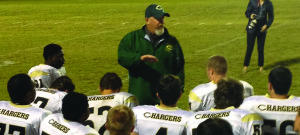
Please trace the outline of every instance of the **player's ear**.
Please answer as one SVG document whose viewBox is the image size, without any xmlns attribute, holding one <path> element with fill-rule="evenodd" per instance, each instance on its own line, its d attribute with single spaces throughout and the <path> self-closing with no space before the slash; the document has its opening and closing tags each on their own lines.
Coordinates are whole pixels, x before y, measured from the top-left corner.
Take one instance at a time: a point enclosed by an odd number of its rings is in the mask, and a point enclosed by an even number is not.
<svg viewBox="0 0 300 135">
<path fill-rule="evenodd" d="M 69 90 L 67 89 L 64 91 L 67 93 L 69 93 Z"/>
<path fill-rule="evenodd" d="M 133 131 L 135 127 L 134 124 L 130 131 L 130 132 L 134 132 Z"/>
<path fill-rule="evenodd" d="M 268 91 L 271 93 L 273 89 L 273 87 L 271 83 L 269 81 L 268 84 Z"/>
<path fill-rule="evenodd" d="M 182 93 L 181 93 L 178 99 L 180 99 L 182 95 Z"/>
<path fill-rule="evenodd" d="M 108 130 L 109 129 L 107 125 L 108 124 L 105 124 L 105 128 Z"/>
<path fill-rule="evenodd" d="M 159 100 L 161 100 L 158 93 L 156 94 Z"/>
</svg>

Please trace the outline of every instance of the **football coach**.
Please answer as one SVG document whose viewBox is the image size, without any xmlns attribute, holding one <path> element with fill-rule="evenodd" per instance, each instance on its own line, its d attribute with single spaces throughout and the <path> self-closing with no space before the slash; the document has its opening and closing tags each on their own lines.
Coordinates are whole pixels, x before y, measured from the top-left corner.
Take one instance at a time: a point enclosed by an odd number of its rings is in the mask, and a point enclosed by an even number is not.
<svg viewBox="0 0 300 135">
<path fill-rule="evenodd" d="M 165 22 L 164 21 L 165 17 L 170 17 L 170 14 L 165 12 L 163 8 L 159 5 L 155 4 L 151 4 L 146 8 L 145 15 L 145 25 L 141 28 L 137 30 L 131 32 L 126 35 L 121 41 L 119 45 L 118 52 L 118 63 L 129 71 L 129 87 L 128 92 L 134 95 L 138 98 L 140 105 L 155 105 L 160 103 L 160 102 L 156 95 L 157 91 L 158 84 L 160 79 L 163 75 L 171 74 L 175 75 L 179 77 L 182 83 L 184 83 L 184 58 L 182 50 L 180 45 L 177 39 L 173 36 L 169 34 L 168 30 L 164 26 Z"/>
</svg>

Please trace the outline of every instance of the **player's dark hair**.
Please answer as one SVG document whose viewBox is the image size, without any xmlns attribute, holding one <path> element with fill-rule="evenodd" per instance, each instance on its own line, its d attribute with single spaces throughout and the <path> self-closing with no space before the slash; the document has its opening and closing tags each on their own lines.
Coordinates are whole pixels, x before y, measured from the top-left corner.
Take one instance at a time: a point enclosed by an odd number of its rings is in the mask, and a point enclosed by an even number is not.
<svg viewBox="0 0 300 135">
<path fill-rule="evenodd" d="M 14 75 L 10 78 L 7 84 L 7 89 L 12 102 L 15 103 L 22 103 L 24 102 L 27 95 L 27 93 L 34 91 L 34 85 L 29 75 L 22 73 Z"/>
<path fill-rule="evenodd" d="M 104 90 L 105 89 L 112 89 L 114 91 L 119 90 L 117 89 L 121 89 L 122 85 L 122 83 L 121 79 L 116 73 L 108 72 L 101 78 L 100 83 L 100 89 Z"/>
<path fill-rule="evenodd" d="M 233 132 L 231 124 L 225 120 L 220 118 L 210 118 L 206 120 L 198 125 L 197 130 L 197 134 L 200 135 L 233 135 Z"/>
<path fill-rule="evenodd" d="M 291 71 L 287 68 L 283 66 L 276 66 L 269 74 L 269 82 L 271 83 L 274 90 L 276 94 L 281 95 L 287 95 L 291 86 L 292 82 L 292 75 Z"/>
<path fill-rule="evenodd" d="M 44 56 L 45 61 L 49 59 L 48 58 L 53 56 L 54 55 L 59 53 L 62 49 L 63 48 L 59 45 L 55 44 L 51 43 L 53 44 L 48 44 L 48 45 L 44 47 L 43 58 Z"/>
<path fill-rule="evenodd" d="M 50 88 L 58 89 L 59 91 L 63 91 L 68 90 L 69 93 L 74 91 L 75 87 L 75 86 L 72 81 L 68 76 L 62 76 L 58 78 L 52 83 Z"/>
<path fill-rule="evenodd" d="M 88 99 L 86 95 L 79 93 L 75 92 L 71 92 L 73 93 L 69 93 L 63 98 L 62 107 L 62 111 L 63 117 L 67 120 L 74 121 L 78 121 L 78 120 L 82 115 L 88 111 Z"/>
<path fill-rule="evenodd" d="M 225 78 L 220 80 L 219 80 L 217 84 L 217 88 L 214 92 L 215 103 L 217 108 L 220 109 L 224 109 L 228 107 L 233 106 L 236 108 L 238 108 L 241 104 L 243 101 L 243 85 L 238 81 L 234 79 L 230 78 Z"/>
<path fill-rule="evenodd" d="M 216 55 L 211 57 L 210 57 L 207 63 L 207 68 L 210 69 L 211 69 L 211 68 L 215 70 L 215 72 L 219 75 L 223 75 L 227 73 L 227 62 L 225 58 L 226 57 Z"/>
<path fill-rule="evenodd" d="M 163 104 L 169 106 L 176 104 L 182 92 L 181 87 L 181 81 L 177 76 L 173 75 L 164 75 L 160 80 L 158 87 L 158 91 L 157 91 L 160 98 Z"/>
</svg>

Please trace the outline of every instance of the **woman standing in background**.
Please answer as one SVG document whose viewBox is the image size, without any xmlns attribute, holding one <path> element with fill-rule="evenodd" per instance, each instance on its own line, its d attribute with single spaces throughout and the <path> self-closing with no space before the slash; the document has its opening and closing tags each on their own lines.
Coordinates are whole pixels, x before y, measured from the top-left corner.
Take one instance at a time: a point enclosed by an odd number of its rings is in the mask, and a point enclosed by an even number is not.
<svg viewBox="0 0 300 135">
<path fill-rule="evenodd" d="M 259 71 L 263 72 L 264 60 L 264 47 L 267 31 L 267 30 L 271 25 L 273 23 L 274 17 L 273 6 L 271 1 L 269 0 L 250 0 L 248 4 L 247 9 L 245 13 L 246 17 L 249 18 L 248 24 L 246 29 L 247 31 L 247 49 L 244 61 L 244 67 L 243 72 L 246 73 L 249 65 L 252 53 L 254 46 L 255 40 L 257 37 L 258 51 L 258 66 L 260 67 Z"/>
</svg>

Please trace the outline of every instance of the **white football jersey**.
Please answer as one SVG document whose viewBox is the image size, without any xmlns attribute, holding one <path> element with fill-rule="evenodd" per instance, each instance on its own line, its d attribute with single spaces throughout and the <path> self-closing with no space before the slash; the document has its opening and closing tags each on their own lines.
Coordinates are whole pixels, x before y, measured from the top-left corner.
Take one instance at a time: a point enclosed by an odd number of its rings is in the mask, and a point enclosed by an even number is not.
<svg viewBox="0 0 300 135">
<path fill-rule="evenodd" d="M 189 94 L 189 98 L 190 110 L 194 112 L 201 111 L 205 111 L 210 109 L 211 108 L 215 107 L 214 98 L 214 91 L 216 90 L 217 86 L 218 85 L 213 82 L 208 82 L 210 83 L 202 84 L 197 86 L 192 90 L 191 90 Z M 240 81 L 243 85 L 244 89 L 244 96 L 245 98 L 253 95 L 253 88 L 249 83 L 240 80 Z"/>
<path fill-rule="evenodd" d="M 41 126 L 40 131 L 41 129 L 41 134 L 39 135 L 99 135 L 99 133 L 95 130 L 93 128 L 87 127 L 78 122 L 70 121 L 64 119 L 62 114 L 61 113 L 58 113 L 50 115 L 43 120 Z"/>
<path fill-rule="evenodd" d="M 264 121 L 264 126 L 263 128 L 264 134 L 269 135 L 269 134 L 276 135 L 296 134 L 297 133 L 293 131 L 293 126 L 295 118 L 297 114 L 297 111 L 300 107 L 300 99 L 299 97 L 291 96 L 287 99 L 273 99 L 268 96 L 270 95 L 265 95 L 267 96 L 254 96 L 246 98 L 243 103 L 240 107 L 240 108 L 249 110 L 254 112 L 257 113 L 263 117 Z"/>
<path fill-rule="evenodd" d="M 36 88 L 49 88 L 54 81 L 61 76 L 62 76 L 62 73 L 57 69 L 51 66 L 43 64 L 41 64 L 31 68 L 28 73 L 29 76 L 34 80 L 36 84 Z"/>
<path fill-rule="evenodd" d="M 36 96 L 35 101 L 31 104 L 34 106 L 41 108 L 43 108 L 52 112 L 53 113 L 61 113 L 62 105 L 62 100 L 67 93 L 65 92 L 53 89 L 43 88 L 36 88 Z"/>
<path fill-rule="evenodd" d="M 221 118 L 226 120 L 231 124 L 234 135 L 261 135 L 262 133 L 261 126 L 262 128 L 263 123 L 263 119 L 259 115 L 255 113 L 251 113 L 250 111 L 242 109 L 234 108 L 233 106 L 225 109 L 216 109 L 212 108 L 208 111 L 200 111 L 195 113 L 188 119 L 187 126 L 187 135 L 196 135 L 196 130 L 199 124 L 209 118 L 217 118 L 215 117 Z"/>
<path fill-rule="evenodd" d="M 135 114 L 136 119 L 134 131 L 132 131 L 138 133 L 141 135 L 157 135 L 162 134 L 167 135 L 185 135 L 186 133 L 186 124 L 188 119 L 193 113 L 191 112 L 182 110 L 177 107 L 169 108 L 165 108 L 158 105 L 154 106 L 145 105 L 143 106 L 138 106 L 133 108 L 133 111 Z"/>
<path fill-rule="evenodd" d="M 39 128 L 41 123 L 44 118 L 50 114 L 52 113 L 49 111 L 29 105 L 18 105 L 14 104 L 9 101 L 0 101 L 0 134 L 3 135 L 10 135 L 14 134 L 25 135 L 38 135 L 40 132 Z"/>
<path fill-rule="evenodd" d="M 98 95 L 88 96 L 89 107 L 90 111 L 90 115 L 88 119 L 84 124 L 84 125 L 88 125 L 98 131 L 101 135 L 106 134 L 108 134 L 108 131 L 106 131 L 105 124 L 106 123 L 108 110 L 113 107 L 119 105 L 125 105 L 131 108 L 136 106 L 138 105 L 138 101 L 136 97 L 133 95 L 129 93 L 123 92 L 118 92 L 120 93 L 115 93 L 107 95 Z"/>
</svg>

